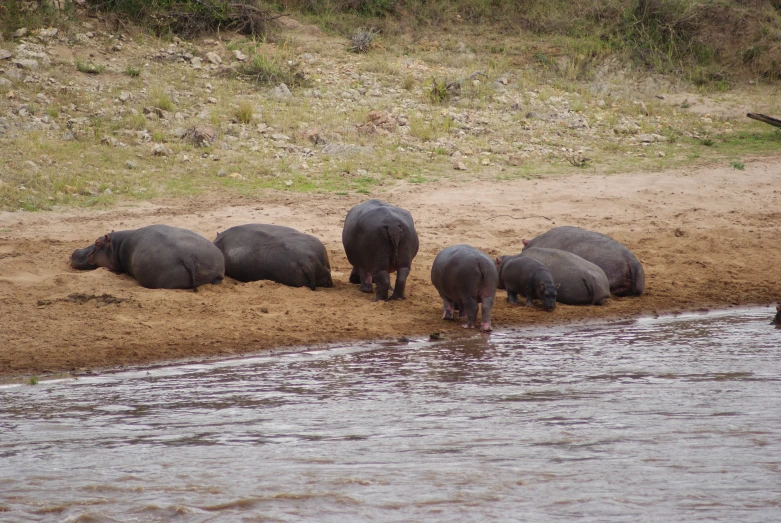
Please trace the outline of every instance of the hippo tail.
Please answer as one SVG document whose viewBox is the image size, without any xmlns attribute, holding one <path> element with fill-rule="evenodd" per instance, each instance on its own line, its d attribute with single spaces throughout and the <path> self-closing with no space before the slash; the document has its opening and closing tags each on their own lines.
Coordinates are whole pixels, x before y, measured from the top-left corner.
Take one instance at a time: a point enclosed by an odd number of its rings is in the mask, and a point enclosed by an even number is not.
<svg viewBox="0 0 781 523">
<path fill-rule="evenodd" d="M 397 267 L 398 261 L 399 246 L 404 235 L 404 230 L 401 226 L 397 225 L 386 226 L 387 233 L 392 245 L 393 249 L 392 253 L 390 267 Z"/>
<path fill-rule="evenodd" d="M 195 293 L 197 290 L 198 286 L 208 283 L 217 283 L 222 281 L 222 277 L 213 277 L 213 270 L 206 268 L 206 270 L 202 270 L 202 267 L 198 259 L 194 256 L 190 256 L 189 259 L 183 259 L 182 264 L 190 277 L 191 287 Z M 205 275 L 208 278 L 204 278 Z"/>
<path fill-rule="evenodd" d="M 315 270 L 311 263 L 301 264 L 300 268 L 305 277 L 306 281 L 307 282 L 305 286 L 314 291 L 316 290 L 316 279 L 317 281 Z"/>
</svg>

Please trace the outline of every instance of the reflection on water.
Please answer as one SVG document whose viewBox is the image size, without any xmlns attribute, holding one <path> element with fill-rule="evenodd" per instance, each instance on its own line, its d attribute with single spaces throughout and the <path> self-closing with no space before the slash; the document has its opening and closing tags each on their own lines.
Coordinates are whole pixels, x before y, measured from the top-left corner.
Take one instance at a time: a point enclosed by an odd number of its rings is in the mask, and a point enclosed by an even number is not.
<svg viewBox="0 0 781 523">
<path fill-rule="evenodd" d="M 0 388 L 0 521 L 206 521 L 485 520 L 562 521 L 580 519 L 595 521 L 781 521 L 781 332 L 770 326 L 768 308 L 552 329 L 508 331 L 451 341 L 353 346 L 271 355 L 238 361 L 193 365 Z"/>
</svg>

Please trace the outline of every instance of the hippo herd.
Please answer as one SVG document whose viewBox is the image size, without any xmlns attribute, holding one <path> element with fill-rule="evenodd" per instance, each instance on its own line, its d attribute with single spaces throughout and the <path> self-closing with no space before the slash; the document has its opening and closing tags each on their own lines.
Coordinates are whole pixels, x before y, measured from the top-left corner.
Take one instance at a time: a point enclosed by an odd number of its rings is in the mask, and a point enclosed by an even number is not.
<svg viewBox="0 0 781 523">
<path fill-rule="evenodd" d="M 470 245 L 462 244 L 447 247 L 436 255 L 431 270 L 431 280 L 443 301 L 443 320 L 466 320 L 465 328 L 476 328 L 478 307 L 481 311 L 480 330 L 491 331 L 491 314 L 497 289 L 506 290 L 509 303 L 516 304 L 520 294 L 528 307 L 536 300 L 549 312 L 558 302 L 573 305 L 602 305 L 611 294 L 618 296 L 640 296 L 644 291 L 645 279 L 642 264 L 624 245 L 601 233 L 566 226 L 555 228 L 531 240 L 523 240 L 523 252 L 494 259 Z M 93 245 L 73 252 L 70 263 L 74 269 L 89 270 L 104 267 L 116 273 L 127 273 L 146 288 L 193 289 L 205 284 L 220 284 L 225 275 L 243 282 L 267 279 L 289 286 L 315 288 L 333 286 L 327 252 L 322 242 L 317 238 L 288 227 L 262 224 L 245 224 L 222 231 L 213 243 L 193 231 L 164 225 L 152 225 L 134 230 L 112 232 L 97 239 Z M 375 293 L 374 301 L 404 299 L 406 282 L 420 245 L 411 212 L 373 198 L 353 207 L 345 218 L 342 239 L 347 258 L 353 268 L 348 281 L 360 285 L 361 292 Z M 390 274 L 396 272 L 396 279 L 391 296 Z"/>
</svg>

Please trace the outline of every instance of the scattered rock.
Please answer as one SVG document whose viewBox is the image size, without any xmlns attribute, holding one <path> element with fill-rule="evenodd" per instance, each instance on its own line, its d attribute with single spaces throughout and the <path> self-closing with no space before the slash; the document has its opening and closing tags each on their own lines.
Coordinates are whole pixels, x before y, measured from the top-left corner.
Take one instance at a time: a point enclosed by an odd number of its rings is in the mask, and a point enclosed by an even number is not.
<svg viewBox="0 0 781 523">
<path fill-rule="evenodd" d="M 127 160 L 125 163 L 126 168 L 132 170 L 137 169 L 137 164 L 131 160 Z"/>
<path fill-rule="evenodd" d="M 240 174 L 241 173 L 236 172 L 229 174 L 228 177 L 230 178 L 238 180 L 244 180 L 247 179 Z"/>
<path fill-rule="evenodd" d="M 233 50 L 233 55 L 235 59 L 241 62 L 246 61 L 247 57 L 246 55 L 239 50 Z"/>
<path fill-rule="evenodd" d="M 222 60 L 221 58 L 217 53 L 213 52 L 208 52 L 205 56 L 206 60 L 212 64 L 217 65 L 218 65 L 222 64 Z"/>
<path fill-rule="evenodd" d="M 9 51 L 4 49 L 0 49 L 0 60 L 5 60 L 10 58 L 14 55 Z"/>
<path fill-rule="evenodd" d="M 216 176 L 219 177 L 225 177 L 227 176 L 227 172 L 225 169 L 221 169 L 217 172 Z"/>
<path fill-rule="evenodd" d="M 40 169 L 38 165 L 32 161 L 28 160 L 29 161 L 25 161 L 23 165 L 30 170 L 37 173 Z"/>
<path fill-rule="evenodd" d="M 155 156 L 161 156 L 166 157 L 174 153 L 173 151 L 162 144 L 155 144 L 152 149 L 152 154 Z"/>
<path fill-rule="evenodd" d="M 17 67 L 21 69 L 30 70 L 36 70 L 39 68 L 39 64 L 37 60 L 24 58 L 16 59 L 11 62 Z"/>
<path fill-rule="evenodd" d="M 272 96 L 279 99 L 292 97 L 291 91 L 285 83 L 281 83 L 281 84 L 274 88 L 271 93 Z"/>
<path fill-rule="evenodd" d="M 189 141 L 194 145 L 198 147 L 205 147 L 214 142 L 217 137 L 217 133 L 212 127 L 206 126 L 197 126 L 187 130 L 183 137 Z"/>
<path fill-rule="evenodd" d="M 58 33 L 58 28 L 50 27 L 52 28 L 45 28 L 39 30 L 37 36 L 41 39 L 48 39 L 56 37 Z"/>
<path fill-rule="evenodd" d="M 15 38 L 21 38 L 27 35 L 28 33 L 28 28 L 27 30 L 26 26 L 15 31 L 12 35 Z"/>
<path fill-rule="evenodd" d="M 119 98 L 122 102 L 126 102 L 130 100 L 131 100 L 132 96 L 131 94 L 125 91 L 122 91 L 119 96 Z"/>
<path fill-rule="evenodd" d="M 217 104 L 218 102 L 217 98 L 213 97 L 208 97 L 207 99 L 207 103 L 212 104 Z"/>
<path fill-rule="evenodd" d="M 202 65 L 202 61 L 200 57 L 193 57 L 190 61 L 191 65 L 193 69 L 201 69 Z"/>
<path fill-rule="evenodd" d="M 468 169 L 464 162 L 460 161 L 455 161 L 453 164 L 453 168 L 456 170 L 460 170 L 464 171 Z"/>
</svg>

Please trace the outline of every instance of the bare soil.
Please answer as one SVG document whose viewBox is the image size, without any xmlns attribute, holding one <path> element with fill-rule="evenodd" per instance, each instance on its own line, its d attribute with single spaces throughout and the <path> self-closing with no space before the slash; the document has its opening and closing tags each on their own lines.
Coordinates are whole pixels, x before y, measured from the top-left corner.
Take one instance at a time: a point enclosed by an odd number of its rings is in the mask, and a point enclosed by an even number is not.
<svg viewBox="0 0 781 523">
<path fill-rule="evenodd" d="M 331 342 L 423 336 L 439 330 L 443 336 L 482 335 L 441 319 L 441 302 L 428 277 L 433 258 L 445 246 L 467 242 L 492 255 L 519 253 L 523 240 L 558 225 L 575 225 L 612 235 L 636 253 L 646 270 L 646 294 L 636 298 L 612 298 L 602 307 L 558 306 L 554 312 L 508 305 L 501 291 L 493 317 L 494 329 L 590 320 L 631 318 L 639 315 L 751 304 L 767 304 L 781 298 L 781 159 L 748 161 L 744 171 L 723 167 L 605 176 L 588 174 L 502 182 L 445 182 L 438 184 L 399 184 L 373 195 L 411 210 L 422 242 L 408 284 L 406 301 L 376 303 L 348 282 L 350 268 L 341 245 L 341 228 L 348 209 L 362 200 L 364 195 L 307 194 L 269 191 L 250 197 L 200 196 L 196 199 L 162 200 L 98 211 L 69 209 L 61 212 L 0 213 L 0 376 L 11 377 L 150 364 L 154 362 L 237 356 L 275 347 L 323 345 Z M 219 230 L 249 222 L 284 224 L 320 237 L 329 251 L 335 287 L 314 291 L 287 287 L 271 282 L 241 283 L 227 278 L 222 285 L 201 287 L 198 292 L 144 289 L 127 275 L 116 275 L 104 269 L 83 273 L 69 267 L 70 252 L 87 245 L 105 232 L 161 223 L 190 228 L 213 240 Z"/>
</svg>

